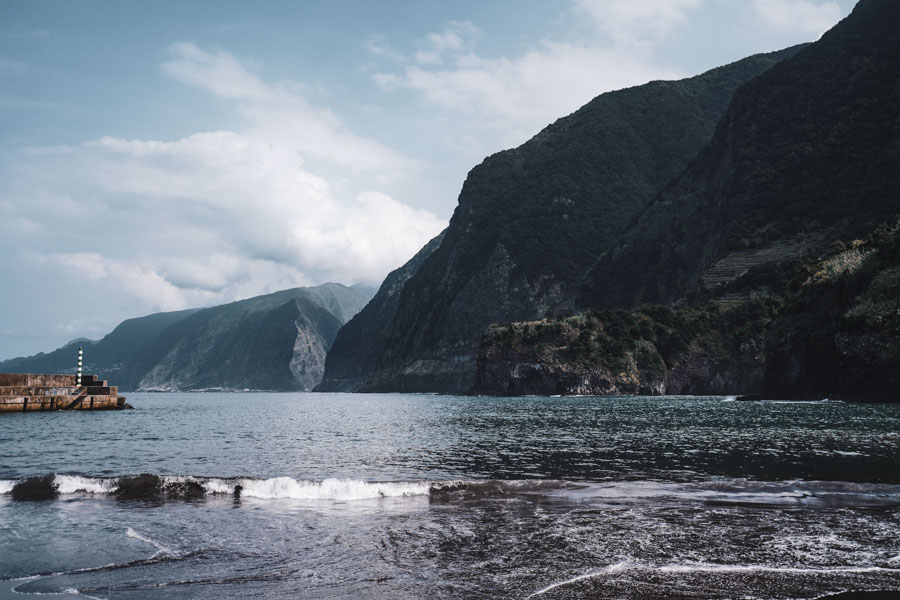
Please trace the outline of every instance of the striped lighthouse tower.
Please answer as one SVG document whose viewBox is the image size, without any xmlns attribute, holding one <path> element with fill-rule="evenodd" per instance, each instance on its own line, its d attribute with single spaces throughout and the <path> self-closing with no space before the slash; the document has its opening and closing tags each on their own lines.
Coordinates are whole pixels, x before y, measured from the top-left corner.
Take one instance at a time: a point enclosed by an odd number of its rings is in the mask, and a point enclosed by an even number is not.
<svg viewBox="0 0 900 600">
<path fill-rule="evenodd" d="M 81 386 L 82 378 L 83 354 L 83 350 L 80 345 L 78 349 L 77 365 L 76 382 L 76 386 Z"/>
</svg>

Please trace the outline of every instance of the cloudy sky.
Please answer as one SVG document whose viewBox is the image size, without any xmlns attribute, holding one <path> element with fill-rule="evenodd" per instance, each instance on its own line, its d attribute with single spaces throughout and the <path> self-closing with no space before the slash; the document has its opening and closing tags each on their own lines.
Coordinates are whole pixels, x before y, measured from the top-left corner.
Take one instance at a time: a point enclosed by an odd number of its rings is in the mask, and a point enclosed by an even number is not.
<svg viewBox="0 0 900 600">
<path fill-rule="evenodd" d="M 364 1 L 358 0 L 152 2 L 4 0 L 0 4 L 0 314 L 0 359 L 50 350 L 76 337 L 100 338 L 123 319 L 155 312 L 218 304 L 287 288 L 331 281 L 377 286 L 386 273 L 404 262 L 447 224 L 467 171 L 492 152 L 517 145 L 602 92 L 661 78 L 681 78 L 756 53 L 814 40 L 853 9 L 854 0 L 455 0 Z"/>
</svg>

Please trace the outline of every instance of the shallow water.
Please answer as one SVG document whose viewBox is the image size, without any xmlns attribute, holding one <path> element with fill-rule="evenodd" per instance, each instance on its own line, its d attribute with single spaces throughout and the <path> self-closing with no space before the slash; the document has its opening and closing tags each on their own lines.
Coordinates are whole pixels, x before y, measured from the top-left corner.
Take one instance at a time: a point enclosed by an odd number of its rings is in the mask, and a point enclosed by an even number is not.
<svg viewBox="0 0 900 600">
<path fill-rule="evenodd" d="M 271 394 L 131 394 L 136 411 L 5 415 L 0 421 L 0 580 L 0 594 L 66 592 L 72 598 L 234 597 L 383 598 L 808 598 L 844 590 L 900 589 L 900 406 L 823 403 L 740 403 L 721 398 L 480 398 L 420 395 Z M 24 501 L 27 477 L 55 476 L 29 485 L 37 495 L 59 495 L 53 500 Z"/>
</svg>

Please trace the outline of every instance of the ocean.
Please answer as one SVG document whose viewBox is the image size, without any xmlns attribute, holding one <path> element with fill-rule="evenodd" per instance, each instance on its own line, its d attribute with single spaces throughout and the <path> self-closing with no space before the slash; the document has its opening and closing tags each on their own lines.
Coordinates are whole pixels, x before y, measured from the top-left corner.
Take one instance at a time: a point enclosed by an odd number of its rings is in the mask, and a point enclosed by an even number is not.
<svg viewBox="0 0 900 600">
<path fill-rule="evenodd" d="M 500 398 L 393 394 L 129 393 L 133 411 L 11 414 L 0 416 L 0 599 L 52 593 L 57 598 L 542 598 L 805 599 L 848 590 L 900 590 L 900 405 L 858 405 L 835 402 L 739 402 L 724 397 L 550 397 Z"/>
</svg>

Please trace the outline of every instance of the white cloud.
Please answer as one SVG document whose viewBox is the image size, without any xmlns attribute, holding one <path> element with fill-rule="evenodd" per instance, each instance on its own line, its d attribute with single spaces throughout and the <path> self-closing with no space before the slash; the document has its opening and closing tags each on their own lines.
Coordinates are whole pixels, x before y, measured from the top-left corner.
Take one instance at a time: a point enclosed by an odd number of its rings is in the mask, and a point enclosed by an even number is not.
<svg viewBox="0 0 900 600">
<path fill-rule="evenodd" d="M 477 53 L 475 45 L 480 33 L 472 24 L 453 22 L 439 32 L 425 35 L 419 50 L 409 59 L 395 60 L 393 69 L 382 69 L 372 75 L 382 91 L 413 90 L 429 105 L 463 113 L 468 117 L 467 131 L 457 131 L 460 138 L 473 137 L 471 129 L 488 129 L 505 145 L 519 144 L 550 122 L 573 111 L 600 93 L 663 78 L 677 78 L 683 74 L 655 64 L 653 53 L 657 46 L 687 21 L 688 11 L 699 6 L 702 0 L 578 0 L 569 16 L 588 24 L 589 34 L 585 39 L 546 39 L 516 56 L 486 57 Z"/>
<path fill-rule="evenodd" d="M 79 253 L 63 253 L 44 257 L 46 262 L 59 267 L 70 273 L 77 274 L 79 281 L 108 283 L 123 292 L 128 293 L 161 310 L 174 310 L 185 308 L 185 299 L 176 287 L 167 281 L 156 271 L 132 261 L 111 259 L 94 252 L 81 252 Z"/>
<path fill-rule="evenodd" d="M 56 331 L 63 335 L 70 336 L 91 337 L 100 338 L 104 335 L 109 332 L 110 323 L 105 319 L 101 317 L 93 317 L 91 318 L 80 318 L 72 319 L 66 322 L 56 324 Z"/>
<path fill-rule="evenodd" d="M 203 87 L 221 97 L 245 100 L 267 100 L 276 94 L 256 76 L 248 71 L 234 56 L 224 51 L 208 52 L 191 43 L 184 42 L 174 44 L 169 48 L 173 58 L 162 65 L 162 71 L 167 75 L 186 84 Z"/>
<path fill-rule="evenodd" d="M 778 30 L 813 35 L 816 39 L 833 26 L 844 16 L 844 12 L 836 2 L 815 2 L 811 0 L 753 0 L 753 6 L 757 13 L 769 26 Z"/>
<path fill-rule="evenodd" d="M 147 311 L 167 311 L 213 305 L 299 286 L 316 284 L 294 267 L 269 261 L 251 260 L 243 257 L 215 254 L 203 258 L 193 257 L 112 258 L 96 252 L 74 252 L 70 253 L 42 254 L 39 258 L 40 263 L 57 270 L 61 278 L 69 278 L 83 286 L 87 284 L 98 293 L 123 294 L 135 299 Z M 106 318 L 98 320 L 108 328 L 110 324 Z M 74 330 L 67 333 L 78 333 Z"/>
<path fill-rule="evenodd" d="M 90 282 L 98 294 L 127 295 L 147 312 L 215 304 L 298 286 L 331 281 L 377 285 L 388 271 L 405 262 L 446 224 L 428 211 L 414 209 L 372 187 L 377 178 L 415 167 L 415 162 L 370 139 L 353 134 L 334 113 L 315 107 L 296 92 L 298 86 L 287 83 L 269 84 L 225 51 L 208 52 L 190 44 L 178 44 L 164 70 L 180 81 L 204 88 L 235 107 L 248 120 L 245 128 L 233 131 L 205 131 L 174 140 L 125 139 L 109 136 L 63 147 L 25 149 L 6 167 L 5 180 L 0 186 L 0 211 L 6 223 L 35 224 L 35 228 L 17 227 L 5 242 L 11 247 L 35 248 L 36 266 L 54 269 L 72 282 Z M 310 155 L 337 163 L 332 170 L 314 172 L 307 165 Z"/>
<path fill-rule="evenodd" d="M 673 32 L 676 28 L 685 24 L 688 18 L 687 11 L 699 7 L 703 0 L 576 0 L 576 9 L 589 17 L 599 31 L 611 38 L 617 47 L 642 46 L 649 50 L 649 46 L 658 43 Z"/>
<path fill-rule="evenodd" d="M 376 170 L 402 174 L 417 167 L 417 162 L 402 156 L 376 140 L 356 135 L 349 131 L 338 116 L 329 109 L 312 106 L 298 91 L 299 86 L 288 82 L 269 84 L 263 81 L 234 56 L 222 50 L 212 52 L 204 50 L 191 43 L 178 43 L 170 47 L 171 59 L 161 67 L 165 74 L 185 84 L 200 87 L 224 99 L 236 101 L 238 110 L 249 122 L 256 137 L 291 146 L 307 155 L 324 158 L 354 170 Z"/>
<path fill-rule="evenodd" d="M 159 305 L 168 308 L 182 306 L 175 299 L 178 289 L 224 292 L 252 262 L 266 262 L 294 269 L 295 279 L 378 282 L 386 272 L 404 262 L 445 225 L 428 211 L 413 209 L 383 194 L 365 190 L 348 199 L 335 192 L 331 182 L 302 168 L 302 157 L 295 148 L 274 144 L 244 133 L 221 131 L 200 133 L 172 142 L 105 138 L 85 143 L 76 153 L 39 155 L 42 170 L 54 174 L 44 181 L 45 193 L 33 195 L 33 202 L 19 212 L 42 214 L 45 225 L 57 214 L 62 221 L 55 226 L 60 230 L 84 213 L 105 215 L 104 228 L 124 231 L 126 250 L 143 252 L 157 258 L 143 261 L 139 268 L 130 262 L 104 262 L 111 250 L 87 258 L 85 264 L 105 277 L 119 277 L 132 292 L 144 286 L 163 298 Z"/>
<path fill-rule="evenodd" d="M 473 23 L 466 21 L 450 21 L 441 32 L 433 32 L 426 35 L 427 45 L 431 47 L 433 51 L 439 54 L 450 51 L 455 52 L 460 52 L 471 44 L 473 39 L 481 36 L 481 32 Z"/>
</svg>

